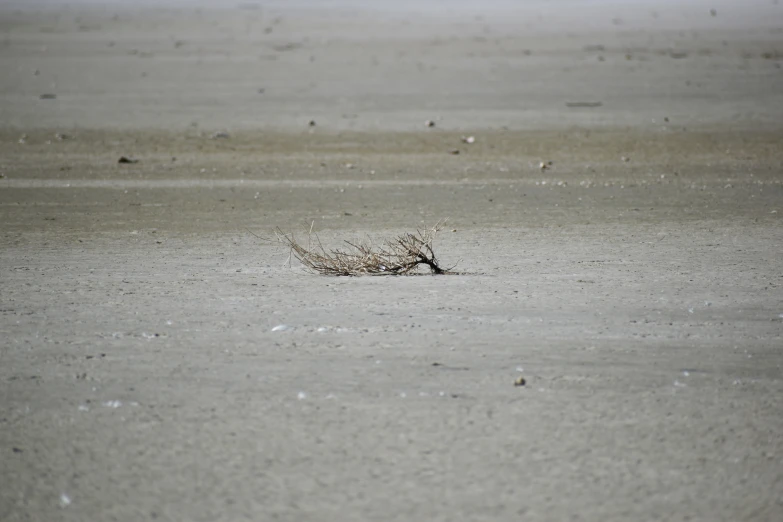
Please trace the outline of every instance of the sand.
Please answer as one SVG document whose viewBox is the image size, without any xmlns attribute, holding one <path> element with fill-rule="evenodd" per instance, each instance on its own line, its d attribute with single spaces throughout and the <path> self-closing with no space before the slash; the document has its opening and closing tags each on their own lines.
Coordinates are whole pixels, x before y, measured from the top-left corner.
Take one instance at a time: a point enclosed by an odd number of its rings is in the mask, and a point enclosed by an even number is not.
<svg viewBox="0 0 783 522">
<path fill-rule="evenodd" d="M 479 4 L 248 3 L 214 6 L 6 2 L 0 8 L 0 370 L 0 520 L 165 520 L 380 520 L 780 520 L 783 516 L 783 255 L 783 10 L 774 1 L 674 3 L 544 2 Z M 368 236 L 377 240 L 446 219 L 435 245 L 440 260 L 461 273 L 447 276 L 332 278 L 305 273 L 273 237 L 277 227 L 303 238 L 311 224 L 326 247 Z"/>
</svg>

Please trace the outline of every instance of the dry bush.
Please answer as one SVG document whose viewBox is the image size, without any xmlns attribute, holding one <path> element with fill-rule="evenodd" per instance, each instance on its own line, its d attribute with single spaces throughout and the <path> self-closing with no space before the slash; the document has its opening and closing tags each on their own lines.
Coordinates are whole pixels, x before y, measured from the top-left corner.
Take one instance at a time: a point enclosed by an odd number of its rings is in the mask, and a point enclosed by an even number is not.
<svg viewBox="0 0 783 522">
<path fill-rule="evenodd" d="M 385 241 L 377 247 L 369 240 L 360 243 L 344 242 L 349 248 L 342 250 L 338 249 L 326 250 L 322 245 L 317 235 L 312 232 L 312 226 L 308 234 L 307 247 L 297 242 L 293 234 L 284 234 L 280 229 L 276 230 L 278 241 L 288 244 L 292 253 L 308 270 L 325 275 L 340 276 L 378 275 L 403 275 L 415 273 L 417 268 L 421 265 L 427 266 L 432 274 L 451 274 L 451 268 L 445 269 L 440 266 L 434 253 L 432 245 L 437 232 L 446 224 L 439 221 L 435 226 L 412 233 L 407 233 Z"/>
</svg>

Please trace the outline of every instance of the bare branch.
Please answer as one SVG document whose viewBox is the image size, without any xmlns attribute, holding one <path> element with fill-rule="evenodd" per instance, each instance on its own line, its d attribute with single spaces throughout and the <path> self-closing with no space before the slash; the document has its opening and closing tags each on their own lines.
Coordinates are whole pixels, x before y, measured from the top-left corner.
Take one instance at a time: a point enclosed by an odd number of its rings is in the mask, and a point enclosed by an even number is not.
<svg viewBox="0 0 783 522">
<path fill-rule="evenodd" d="M 277 239 L 288 246 L 291 252 L 308 270 L 325 275 L 340 276 L 378 275 L 402 275 L 414 273 L 421 264 L 427 266 L 432 274 L 452 274 L 451 269 L 444 269 L 439 264 L 432 247 L 436 234 L 445 224 L 445 220 L 428 229 L 417 230 L 415 234 L 407 233 L 384 241 L 380 247 L 375 248 L 370 239 L 360 242 L 344 241 L 349 248 L 344 250 L 338 249 L 327 251 L 313 230 L 312 223 L 308 235 L 307 248 L 297 242 L 293 234 L 285 234 L 280 229 L 276 230 Z M 309 248 L 312 243 L 318 244 L 316 248 Z"/>
</svg>

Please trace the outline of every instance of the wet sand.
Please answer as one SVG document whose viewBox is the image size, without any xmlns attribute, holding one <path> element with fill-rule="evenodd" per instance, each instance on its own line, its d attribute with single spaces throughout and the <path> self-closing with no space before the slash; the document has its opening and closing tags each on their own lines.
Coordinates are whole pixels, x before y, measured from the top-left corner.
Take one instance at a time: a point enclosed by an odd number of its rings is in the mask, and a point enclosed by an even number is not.
<svg viewBox="0 0 783 522">
<path fill-rule="evenodd" d="M 427 3 L 404 10 L 336 3 L 322 8 L 247 3 L 231 8 L 2 5 L 0 24 L 0 88 L 0 520 L 46 520 L 779 520 L 783 514 L 782 316 L 783 174 L 783 6 L 754 0 L 751 10 L 738 2 L 617 6 L 606 3 L 538 3 L 473 11 L 468 4 L 446 11 Z M 312 223 L 326 246 L 368 236 L 377 240 L 446 219 L 435 245 L 439 259 L 462 273 L 450 276 L 331 278 L 304 273 L 274 239 L 275 227 L 302 234 Z"/>
</svg>

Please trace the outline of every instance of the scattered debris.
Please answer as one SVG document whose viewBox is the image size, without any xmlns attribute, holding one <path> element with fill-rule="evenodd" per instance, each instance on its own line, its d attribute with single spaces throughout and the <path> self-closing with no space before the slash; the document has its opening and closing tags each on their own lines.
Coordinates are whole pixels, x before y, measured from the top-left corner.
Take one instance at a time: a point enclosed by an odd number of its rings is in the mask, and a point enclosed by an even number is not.
<svg viewBox="0 0 783 522">
<path fill-rule="evenodd" d="M 472 144 L 475 142 L 475 138 L 474 136 L 470 136 L 464 137 L 466 136 L 462 136 L 461 139 L 462 142 L 468 144 Z"/>
<path fill-rule="evenodd" d="M 55 137 L 58 141 L 63 141 L 71 139 L 71 136 L 67 134 L 61 133 L 57 133 L 56 132 Z"/>
<path fill-rule="evenodd" d="M 566 102 L 565 105 L 571 108 L 591 108 L 600 107 L 603 105 L 602 102 L 588 101 L 577 101 L 575 102 Z"/>
<path fill-rule="evenodd" d="M 543 170 L 547 170 L 549 168 L 553 165 L 553 161 L 549 161 L 545 162 L 543 161 L 539 163 L 539 167 L 543 172 Z"/>
<path fill-rule="evenodd" d="M 224 131 L 219 131 L 212 134 L 211 139 L 228 139 L 230 138 L 230 134 L 228 132 Z"/>
<path fill-rule="evenodd" d="M 426 127 L 435 127 L 436 125 L 434 121 L 432 120 L 426 120 L 424 124 L 425 124 Z"/>
<path fill-rule="evenodd" d="M 629 162 L 630 160 L 630 158 L 625 156 L 621 156 L 621 160 L 624 162 Z"/>
<path fill-rule="evenodd" d="M 604 52 L 605 50 L 605 46 L 600 44 L 594 44 L 592 45 L 586 45 L 583 47 L 583 51 L 588 52 Z"/>
<path fill-rule="evenodd" d="M 453 155 L 458 155 L 460 154 L 460 150 L 458 149 L 453 149 L 448 152 Z"/>
<path fill-rule="evenodd" d="M 514 382 L 514 386 L 518 387 L 527 385 L 526 384 L 526 380 L 524 377 L 520 376 L 521 377 L 516 378 Z"/>
<path fill-rule="evenodd" d="M 274 332 L 287 331 L 291 329 L 291 327 L 287 325 L 283 324 L 281 324 L 272 328 L 271 331 Z"/>
<path fill-rule="evenodd" d="M 26 134 L 22 134 L 18 141 L 19 144 L 25 144 L 27 143 L 28 135 Z"/>
<path fill-rule="evenodd" d="M 133 164 L 138 163 L 138 159 L 126 156 L 121 156 L 118 161 L 119 164 Z"/>
<path fill-rule="evenodd" d="M 445 370 L 460 371 L 469 371 L 470 369 L 469 367 L 461 366 L 449 366 L 439 362 L 434 362 L 430 365 L 434 367 L 439 367 Z"/>
<path fill-rule="evenodd" d="M 277 45 L 272 45 L 272 49 L 278 52 L 282 52 L 293 51 L 303 46 L 300 43 L 293 42 Z"/>
<path fill-rule="evenodd" d="M 52 99 L 56 99 L 57 97 L 57 95 L 56 94 L 48 93 L 44 93 L 39 96 L 39 99 L 45 100 Z"/>
</svg>

